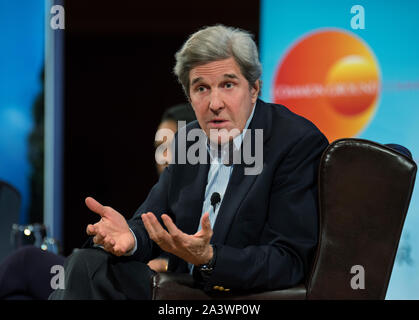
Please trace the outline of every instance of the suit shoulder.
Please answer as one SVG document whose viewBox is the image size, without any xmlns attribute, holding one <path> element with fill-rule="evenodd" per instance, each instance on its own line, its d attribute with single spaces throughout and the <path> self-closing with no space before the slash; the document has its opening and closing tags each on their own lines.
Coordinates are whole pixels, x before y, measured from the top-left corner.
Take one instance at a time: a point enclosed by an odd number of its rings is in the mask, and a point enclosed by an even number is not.
<svg viewBox="0 0 419 320">
<path fill-rule="evenodd" d="M 265 103 L 264 108 L 266 108 L 268 112 L 272 122 L 272 130 L 274 135 L 278 134 L 287 137 L 291 136 L 298 137 L 302 137 L 308 134 L 317 134 L 325 138 L 322 132 L 318 128 L 315 124 L 306 118 L 295 113 L 290 110 L 285 106 L 280 104 Z"/>
<path fill-rule="evenodd" d="M 186 132 L 188 132 L 193 129 L 197 129 L 201 127 L 200 126 L 197 120 L 194 120 L 187 124 L 185 128 Z"/>
</svg>

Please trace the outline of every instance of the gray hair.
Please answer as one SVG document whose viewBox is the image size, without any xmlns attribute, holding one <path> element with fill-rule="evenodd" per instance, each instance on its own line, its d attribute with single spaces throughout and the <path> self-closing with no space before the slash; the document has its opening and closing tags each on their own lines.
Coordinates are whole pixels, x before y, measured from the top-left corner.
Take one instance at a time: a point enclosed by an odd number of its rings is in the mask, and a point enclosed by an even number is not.
<svg viewBox="0 0 419 320">
<path fill-rule="evenodd" d="M 261 64 L 259 60 L 257 48 L 252 35 L 248 32 L 237 28 L 227 27 L 223 25 L 217 25 L 206 27 L 191 35 L 182 47 L 176 54 L 176 64 L 174 68 L 174 72 L 182 86 L 189 99 L 189 73 L 196 66 L 233 57 L 238 65 L 243 75 L 248 81 L 250 86 L 253 86 L 260 77 L 262 72 Z"/>
</svg>

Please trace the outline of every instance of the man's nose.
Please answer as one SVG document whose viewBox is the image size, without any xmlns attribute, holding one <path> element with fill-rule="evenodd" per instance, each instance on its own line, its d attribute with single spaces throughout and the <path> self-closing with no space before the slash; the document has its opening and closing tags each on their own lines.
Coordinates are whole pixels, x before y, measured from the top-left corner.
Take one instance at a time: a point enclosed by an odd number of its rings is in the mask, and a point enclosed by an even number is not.
<svg viewBox="0 0 419 320">
<path fill-rule="evenodd" d="M 210 110 L 211 110 L 216 113 L 220 111 L 220 110 L 224 108 L 224 103 L 222 98 L 217 90 L 214 90 L 211 94 L 210 98 L 210 102 L 209 106 Z"/>
</svg>

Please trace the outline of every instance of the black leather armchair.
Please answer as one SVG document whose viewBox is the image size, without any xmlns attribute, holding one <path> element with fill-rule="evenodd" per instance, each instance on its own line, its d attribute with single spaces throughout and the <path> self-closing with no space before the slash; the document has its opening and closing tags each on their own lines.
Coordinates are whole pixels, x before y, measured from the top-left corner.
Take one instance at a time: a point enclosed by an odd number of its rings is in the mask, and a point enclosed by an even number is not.
<svg viewBox="0 0 419 320">
<path fill-rule="evenodd" d="M 152 280 L 153 299 L 177 300 L 210 299 L 246 300 L 313 299 L 384 299 L 391 274 L 404 222 L 408 209 L 416 177 L 417 167 L 408 150 L 398 145 L 384 145 L 361 139 L 342 139 L 334 142 L 326 149 L 322 157 L 319 169 L 319 197 L 320 231 L 318 248 L 311 272 L 306 283 L 289 289 L 256 293 L 217 292 L 208 294 L 195 287 L 191 276 L 187 274 L 157 273 Z M 350 271 L 354 265 L 363 267 L 365 281 L 364 288 L 352 289 L 351 280 L 355 275 Z"/>
</svg>

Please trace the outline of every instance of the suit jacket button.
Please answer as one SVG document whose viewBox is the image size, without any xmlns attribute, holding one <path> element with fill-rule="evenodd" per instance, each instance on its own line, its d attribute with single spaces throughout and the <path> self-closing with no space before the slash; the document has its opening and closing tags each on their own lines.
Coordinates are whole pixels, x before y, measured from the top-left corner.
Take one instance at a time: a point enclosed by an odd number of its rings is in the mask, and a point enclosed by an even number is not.
<svg viewBox="0 0 419 320">
<path fill-rule="evenodd" d="M 214 291 L 215 290 L 219 290 L 219 286 L 213 286 Z"/>
<path fill-rule="evenodd" d="M 220 286 L 222 287 L 219 287 L 220 292 L 221 291 L 224 291 L 224 287 Z"/>
</svg>

